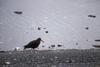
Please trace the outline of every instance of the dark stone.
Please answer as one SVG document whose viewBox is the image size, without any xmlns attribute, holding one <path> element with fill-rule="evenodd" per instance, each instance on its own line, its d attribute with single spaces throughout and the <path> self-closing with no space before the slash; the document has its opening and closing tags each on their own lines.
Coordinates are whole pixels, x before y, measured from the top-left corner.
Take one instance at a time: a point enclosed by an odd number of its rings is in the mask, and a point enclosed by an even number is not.
<svg viewBox="0 0 100 67">
<path fill-rule="evenodd" d="M 95 18 L 97 17 L 94 15 L 88 15 L 88 17 Z"/>
<path fill-rule="evenodd" d="M 48 48 L 50 48 L 49 46 Z"/>
<path fill-rule="evenodd" d="M 87 39 L 86 41 L 88 41 Z"/>
<path fill-rule="evenodd" d="M 84 28 L 87 30 L 90 28 L 86 27 Z"/>
<path fill-rule="evenodd" d="M 42 28 L 45 29 L 47 28 Z"/>
<path fill-rule="evenodd" d="M 44 45 L 41 47 L 46 47 Z"/>
<path fill-rule="evenodd" d="M 100 45 L 91 45 L 96 48 L 100 48 Z"/>
<path fill-rule="evenodd" d="M 73 60 L 70 59 L 66 60 L 66 63 L 72 63 L 72 61 Z"/>
<path fill-rule="evenodd" d="M 94 41 L 99 41 L 100 43 L 100 39 L 98 39 Z"/>
<path fill-rule="evenodd" d="M 0 51 L 0 53 L 5 53 L 5 51 Z"/>
<path fill-rule="evenodd" d="M 41 27 L 38 27 L 38 30 L 41 30 Z"/>
<path fill-rule="evenodd" d="M 22 11 L 14 11 L 15 14 L 19 14 L 19 15 L 23 13 Z"/>
<path fill-rule="evenodd" d="M 45 33 L 48 33 L 48 31 L 45 31 Z"/>
<path fill-rule="evenodd" d="M 57 44 L 59 45 L 56 46 L 61 47 L 62 45 Z"/>
<path fill-rule="evenodd" d="M 78 45 L 78 43 L 75 44 Z"/>
<path fill-rule="evenodd" d="M 51 45 L 51 47 L 55 47 L 55 45 Z"/>
</svg>

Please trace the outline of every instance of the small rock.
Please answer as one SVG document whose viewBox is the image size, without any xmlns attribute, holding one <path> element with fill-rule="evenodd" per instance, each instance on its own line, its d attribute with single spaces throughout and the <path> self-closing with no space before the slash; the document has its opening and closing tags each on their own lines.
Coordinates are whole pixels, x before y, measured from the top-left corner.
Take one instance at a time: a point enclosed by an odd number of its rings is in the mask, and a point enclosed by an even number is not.
<svg viewBox="0 0 100 67">
<path fill-rule="evenodd" d="M 35 51 L 36 54 L 39 52 Z"/>
<path fill-rule="evenodd" d="M 84 28 L 87 30 L 90 28 L 86 27 Z"/>
<path fill-rule="evenodd" d="M 61 47 L 62 45 L 57 44 L 59 45 L 56 46 Z"/>
<path fill-rule="evenodd" d="M 45 31 L 45 33 L 48 33 L 48 31 Z"/>
<path fill-rule="evenodd" d="M 12 52 L 9 52 L 9 54 L 12 54 Z"/>
<path fill-rule="evenodd" d="M 8 65 L 12 63 L 8 62 L 5 62 L 5 64 L 7 64 Z"/>
<path fill-rule="evenodd" d="M 71 60 L 73 64 L 74 62 L 75 64 L 75 60 Z"/>
<path fill-rule="evenodd" d="M 75 44 L 78 45 L 78 43 Z"/>
<path fill-rule="evenodd" d="M 50 58 L 51 61 L 53 61 L 53 58 Z"/>
<path fill-rule="evenodd" d="M 100 39 L 96 39 L 95 41 L 100 42 Z"/>
<path fill-rule="evenodd" d="M 17 60 L 15 59 L 17 58 L 13 59 L 13 60 Z"/>
<path fill-rule="evenodd" d="M 42 60 L 43 59 L 46 57 L 42 56 Z"/>
<path fill-rule="evenodd" d="M 41 27 L 38 27 L 38 30 L 41 30 Z"/>
<path fill-rule="evenodd" d="M 56 59 L 59 57 L 55 56 L 55 60 Z"/>
<path fill-rule="evenodd" d="M 46 47 L 44 45 L 41 47 Z"/>
<path fill-rule="evenodd" d="M 51 45 L 51 47 L 55 47 L 55 45 Z"/>
<path fill-rule="evenodd" d="M 45 29 L 47 28 L 42 28 Z"/>
<path fill-rule="evenodd" d="M 5 53 L 5 51 L 0 51 L 0 53 Z"/>
<path fill-rule="evenodd" d="M 50 48 L 49 46 L 48 48 Z"/>
<path fill-rule="evenodd" d="M 22 49 L 20 47 L 16 47 L 12 50 L 16 51 L 20 51 Z"/>
<path fill-rule="evenodd" d="M 72 63 L 73 62 L 69 59 L 64 62 L 68 63 Z"/>
<path fill-rule="evenodd" d="M 88 41 L 90 40 L 85 40 Z"/>
<path fill-rule="evenodd" d="M 15 14 L 19 14 L 19 15 L 23 13 L 22 11 L 14 11 Z"/>
<path fill-rule="evenodd" d="M 94 15 L 88 15 L 88 17 L 95 18 L 97 17 Z"/>
</svg>

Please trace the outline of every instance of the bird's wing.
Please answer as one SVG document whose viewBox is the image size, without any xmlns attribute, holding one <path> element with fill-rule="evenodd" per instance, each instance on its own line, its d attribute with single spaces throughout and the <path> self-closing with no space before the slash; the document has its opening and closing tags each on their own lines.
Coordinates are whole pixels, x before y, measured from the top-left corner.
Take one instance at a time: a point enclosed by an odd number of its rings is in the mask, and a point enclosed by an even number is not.
<svg viewBox="0 0 100 67">
<path fill-rule="evenodd" d="M 35 44 L 36 40 L 32 41 L 28 44 Z"/>
</svg>

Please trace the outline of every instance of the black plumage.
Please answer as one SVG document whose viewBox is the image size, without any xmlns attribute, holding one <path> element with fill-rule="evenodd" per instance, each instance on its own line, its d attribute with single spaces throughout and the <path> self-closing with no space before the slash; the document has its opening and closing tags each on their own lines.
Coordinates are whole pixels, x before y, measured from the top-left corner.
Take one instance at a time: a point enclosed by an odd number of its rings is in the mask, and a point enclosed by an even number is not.
<svg viewBox="0 0 100 67">
<path fill-rule="evenodd" d="M 31 49 L 37 48 L 42 40 L 41 38 L 37 38 L 37 39 L 30 42 L 26 45 L 25 44 L 24 49 L 29 48 L 33 48 Z"/>
</svg>

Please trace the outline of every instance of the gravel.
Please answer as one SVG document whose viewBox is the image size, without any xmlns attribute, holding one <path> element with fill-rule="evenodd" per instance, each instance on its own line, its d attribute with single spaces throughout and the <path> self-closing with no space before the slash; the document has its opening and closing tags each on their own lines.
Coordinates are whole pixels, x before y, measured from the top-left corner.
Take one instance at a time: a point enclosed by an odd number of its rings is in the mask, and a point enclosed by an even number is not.
<svg viewBox="0 0 100 67">
<path fill-rule="evenodd" d="M 0 53 L 0 67 L 100 67 L 100 49 L 94 49 L 82 50 L 71 49 L 67 50 L 32 50 L 16 51 L 7 51 Z"/>
</svg>

